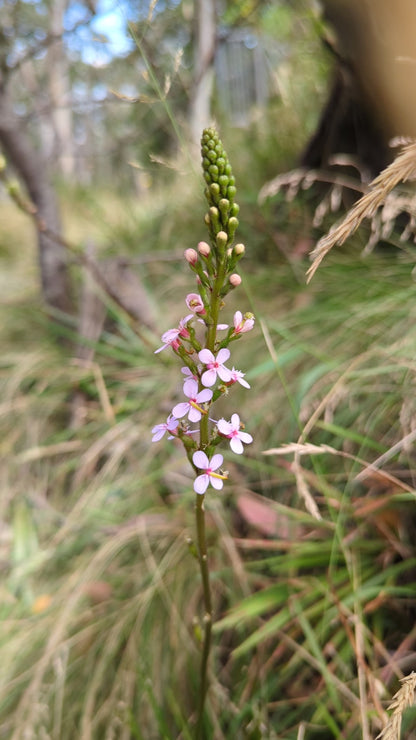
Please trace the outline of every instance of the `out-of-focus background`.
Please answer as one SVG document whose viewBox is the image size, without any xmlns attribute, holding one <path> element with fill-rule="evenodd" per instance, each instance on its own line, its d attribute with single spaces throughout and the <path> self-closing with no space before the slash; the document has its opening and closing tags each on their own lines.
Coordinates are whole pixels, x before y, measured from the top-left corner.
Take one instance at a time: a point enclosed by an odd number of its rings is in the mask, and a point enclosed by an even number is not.
<svg viewBox="0 0 416 740">
<path fill-rule="evenodd" d="M 201 129 L 215 121 L 235 173 L 240 216 L 238 239 L 246 245 L 241 286 L 227 298 L 222 319 L 230 324 L 235 309 L 254 312 L 257 327 L 235 346 L 236 366 L 245 372 L 252 389 L 238 388 L 223 402 L 236 407 L 254 441 L 241 457 L 223 451 L 230 478 L 222 493 L 209 493 L 206 503 L 215 614 L 212 672 L 204 731 L 207 739 L 371 739 L 386 725 L 389 700 L 416 665 L 414 442 L 416 438 L 414 299 L 414 193 L 411 181 L 399 185 L 341 248 L 334 247 L 308 286 L 305 279 L 312 247 L 348 210 L 414 134 L 415 7 L 412 1 L 315 0 L 135 0 L 4 0 L 0 8 L 0 145 L 3 155 L 0 194 L 0 476 L 0 738 L 6 740 L 148 740 L 192 738 L 198 695 L 199 646 L 196 622 L 203 604 L 198 567 L 188 545 L 194 534 L 191 468 L 176 441 L 151 442 L 151 431 L 179 400 L 182 385 L 173 353 L 154 354 L 162 334 L 185 314 L 184 296 L 195 287 L 182 253 L 207 237 L 199 148 Z M 400 705 L 404 737 L 413 738 L 414 712 Z"/>
</svg>

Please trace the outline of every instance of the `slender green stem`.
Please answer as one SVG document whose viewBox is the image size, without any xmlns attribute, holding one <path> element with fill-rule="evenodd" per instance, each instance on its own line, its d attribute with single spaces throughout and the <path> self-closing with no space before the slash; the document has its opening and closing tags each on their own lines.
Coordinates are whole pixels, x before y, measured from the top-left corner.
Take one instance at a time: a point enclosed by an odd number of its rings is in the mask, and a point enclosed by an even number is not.
<svg viewBox="0 0 416 740">
<path fill-rule="evenodd" d="M 211 646 L 212 624 L 212 604 L 208 562 L 207 553 L 205 519 L 204 500 L 205 496 L 197 494 L 196 499 L 196 521 L 197 535 L 198 555 L 203 589 L 204 603 L 204 608 L 203 627 L 204 633 L 200 672 L 200 683 L 198 709 L 198 715 L 195 740 L 202 740 L 204 706 L 208 685 L 208 664 Z"/>
</svg>

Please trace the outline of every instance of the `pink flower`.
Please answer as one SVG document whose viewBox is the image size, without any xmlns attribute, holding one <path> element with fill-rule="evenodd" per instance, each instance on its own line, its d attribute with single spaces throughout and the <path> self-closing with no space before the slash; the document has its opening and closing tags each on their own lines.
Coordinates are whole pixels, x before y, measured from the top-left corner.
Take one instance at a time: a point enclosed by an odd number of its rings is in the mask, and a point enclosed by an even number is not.
<svg viewBox="0 0 416 740">
<path fill-rule="evenodd" d="M 189 310 L 193 311 L 195 313 L 205 314 L 205 308 L 202 300 L 199 294 L 191 293 L 186 296 L 186 304 Z"/>
<path fill-rule="evenodd" d="M 238 414 L 234 413 L 231 418 L 231 422 L 227 422 L 224 418 L 219 420 L 217 426 L 220 434 L 230 439 L 230 447 L 233 452 L 237 454 L 242 454 L 244 450 L 243 444 L 250 444 L 253 440 L 251 435 L 243 431 L 240 431 L 241 422 Z"/>
<path fill-rule="evenodd" d="M 177 419 L 172 417 L 170 414 L 167 419 L 166 423 L 159 424 L 155 426 L 152 430 L 153 437 L 152 438 L 152 442 L 156 442 L 160 440 L 164 435 L 166 431 L 171 432 L 175 431 L 179 423 Z"/>
<path fill-rule="evenodd" d="M 227 479 L 227 476 L 214 472 L 223 464 L 223 456 L 220 454 L 214 454 L 210 462 L 205 452 L 198 450 L 193 455 L 193 462 L 196 468 L 204 472 L 195 479 L 193 488 L 197 494 L 204 494 L 209 484 L 210 484 L 217 490 L 221 490 L 223 486 L 223 481 Z"/>
<path fill-rule="evenodd" d="M 245 373 L 241 372 L 242 371 L 237 370 L 233 367 L 231 371 L 231 379 L 229 384 L 231 385 L 237 382 L 244 387 L 250 389 L 250 387 L 249 383 L 245 380 L 244 379 Z"/>
<path fill-rule="evenodd" d="M 222 364 L 230 358 L 230 351 L 225 348 L 220 349 L 216 358 L 210 350 L 205 348 L 199 352 L 198 356 L 201 362 L 206 365 L 207 369 L 203 374 L 201 378 L 202 384 L 209 387 L 215 384 L 218 375 L 221 380 L 225 383 L 231 382 L 231 371 Z"/>
<path fill-rule="evenodd" d="M 254 326 L 255 320 L 252 314 L 247 314 L 243 317 L 242 313 L 238 310 L 234 315 L 233 321 L 234 327 L 234 334 L 239 334 L 247 332 L 251 330 Z"/>
<path fill-rule="evenodd" d="M 189 321 L 193 319 L 193 315 L 191 314 L 180 320 L 177 328 L 170 329 L 163 334 L 161 338 L 164 343 L 162 347 L 158 348 L 154 353 L 158 353 L 170 346 L 176 351 L 180 345 L 180 338 L 189 338 L 189 331 L 186 326 Z"/>
<path fill-rule="evenodd" d="M 181 418 L 187 414 L 190 422 L 198 422 L 201 418 L 202 414 L 206 413 L 205 409 L 201 408 L 201 404 L 208 403 L 212 398 L 213 394 L 212 390 L 204 389 L 198 393 L 198 384 L 196 380 L 192 379 L 188 379 L 184 383 L 183 389 L 184 393 L 189 399 L 189 401 L 180 403 L 175 406 L 172 411 L 172 415 L 177 419 Z"/>
</svg>

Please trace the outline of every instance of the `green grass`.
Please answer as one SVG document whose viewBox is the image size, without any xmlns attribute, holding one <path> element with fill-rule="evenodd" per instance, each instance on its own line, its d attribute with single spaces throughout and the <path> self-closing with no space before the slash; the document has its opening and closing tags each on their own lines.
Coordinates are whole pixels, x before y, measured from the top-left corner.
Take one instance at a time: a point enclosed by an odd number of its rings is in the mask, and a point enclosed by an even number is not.
<svg viewBox="0 0 416 740">
<path fill-rule="evenodd" d="M 216 617 L 212 680 L 206 719 L 207 738 L 299 738 L 362 738 L 364 715 L 373 737 L 383 724 L 382 708 L 408 667 L 400 661 L 413 631 L 415 611 L 414 480 L 413 444 L 405 442 L 389 455 L 389 451 L 415 429 L 415 313 L 412 253 L 375 253 L 364 259 L 355 243 L 329 256 L 308 288 L 301 277 L 308 264 L 273 256 L 266 267 L 258 259 L 258 243 L 247 244 L 247 259 L 242 264 L 243 288 L 228 297 L 223 319 L 230 321 L 235 308 L 255 312 L 256 329 L 234 347 L 235 365 L 246 372 L 253 390 L 236 389 L 231 399 L 256 441 L 241 459 L 224 452 L 231 478 L 222 495 L 212 494 L 207 499 L 208 531 Z M 152 446 L 150 429 L 166 415 L 180 393 L 179 370 L 170 355 L 153 355 L 160 334 L 136 335 L 123 315 L 112 307 L 110 323 L 97 345 L 93 365 L 83 367 L 72 360 L 73 325 L 66 328 L 66 343 L 59 345 L 36 297 L 36 274 L 22 271 L 23 256 L 10 250 L 6 268 L 13 279 L 1 309 L 0 412 L 2 475 L 1 523 L 0 738 L 170 738 L 192 738 L 198 685 L 198 623 L 202 601 L 197 562 L 192 556 L 193 502 L 191 471 L 180 447 L 166 441 Z M 157 244 L 180 249 L 194 244 L 191 223 L 202 223 L 202 203 L 183 218 L 175 198 L 159 193 L 152 219 L 144 207 L 130 210 L 119 248 L 133 254 L 132 233 L 137 232 L 138 255 L 155 254 L 139 268 L 155 309 L 161 334 L 184 313 L 184 296 L 193 286 L 191 277 L 177 262 L 158 259 Z M 333 447 L 333 452 L 301 456 L 296 477 L 292 454 L 264 456 L 263 451 L 298 441 Z M 119 223 L 102 229 L 103 249 L 111 252 Z M 302 483 L 313 498 L 323 519 L 317 520 L 305 507 Z M 362 478 L 356 476 L 383 454 L 382 472 Z M 82 424 L 74 424 L 74 399 L 81 390 Z M 159 208 L 164 199 L 169 202 L 168 226 L 161 225 Z M 31 263 L 28 237 L 23 248 Z"/>
</svg>

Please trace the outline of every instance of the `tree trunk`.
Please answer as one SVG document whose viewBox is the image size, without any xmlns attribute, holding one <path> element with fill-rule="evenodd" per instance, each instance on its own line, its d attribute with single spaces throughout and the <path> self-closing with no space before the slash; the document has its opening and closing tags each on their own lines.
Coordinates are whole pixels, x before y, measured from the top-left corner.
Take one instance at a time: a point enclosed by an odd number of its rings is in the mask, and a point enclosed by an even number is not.
<svg viewBox="0 0 416 740">
<path fill-rule="evenodd" d="M 48 50 L 48 79 L 51 108 L 50 113 L 54 134 L 53 156 L 61 174 L 68 179 L 74 174 L 73 128 L 72 121 L 71 94 L 69 84 L 68 61 L 66 56 L 62 37 L 64 29 L 63 24 L 63 18 L 67 4 L 67 0 L 53 0 L 50 17 L 50 34 L 55 39 Z"/>
<path fill-rule="evenodd" d="M 211 124 L 211 101 L 214 77 L 214 65 L 216 42 L 216 19 L 215 0 L 196 0 L 194 7 L 196 15 L 195 24 L 194 62 L 195 72 L 194 85 L 190 109 L 190 124 L 192 140 L 195 145 L 199 149 L 202 130 Z"/>
<path fill-rule="evenodd" d="M 332 47 L 336 61 L 335 79 L 316 131 L 303 155 L 303 165 L 312 167 L 327 166 L 331 155 L 338 153 L 354 154 L 369 171 L 370 176 L 375 176 L 393 159 L 393 153 L 388 143 L 392 137 L 401 136 L 416 137 L 416 90 L 414 84 L 414 68 L 416 57 L 416 3 L 412 0 L 378 0 L 374 3 L 363 0 L 321 0 L 326 20 L 335 32 L 336 40 Z"/>
<path fill-rule="evenodd" d="M 32 201 L 36 207 L 39 221 L 44 223 L 49 232 L 60 234 L 61 230 L 59 210 L 56 198 L 48 179 L 46 166 L 42 159 L 32 147 L 24 132 L 20 127 L 9 98 L 4 80 L 0 79 L 0 143 L 6 156 L 22 180 Z M 50 306 L 64 312 L 69 312 L 71 307 L 70 290 L 65 250 L 53 239 L 40 229 L 38 229 L 38 251 L 43 295 L 46 303 Z"/>
</svg>

